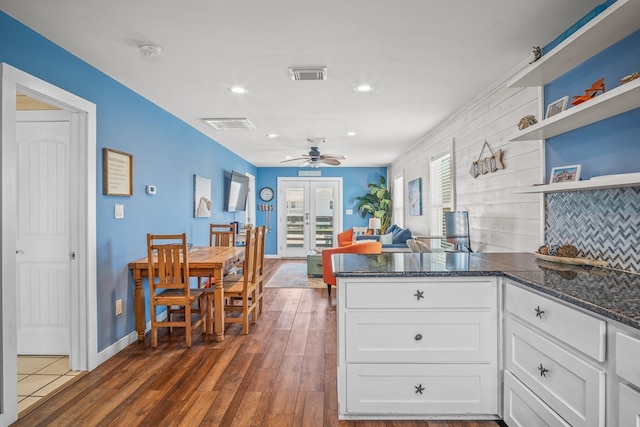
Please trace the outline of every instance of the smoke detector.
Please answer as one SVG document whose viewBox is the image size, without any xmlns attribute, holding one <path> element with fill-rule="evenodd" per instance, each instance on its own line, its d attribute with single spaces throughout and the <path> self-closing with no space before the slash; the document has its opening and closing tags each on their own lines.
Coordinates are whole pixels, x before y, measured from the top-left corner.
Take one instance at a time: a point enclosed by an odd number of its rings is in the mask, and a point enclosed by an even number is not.
<svg viewBox="0 0 640 427">
<path fill-rule="evenodd" d="M 290 67 L 289 72 L 290 76 L 293 81 L 300 81 L 327 80 L 327 67 Z"/>
<path fill-rule="evenodd" d="M 159 46 L 151 44 L 143 44 L 139 46 L 140 52 L 146 57 L 156 57 L 160 55 L 162 49 Z"/>
</svg>

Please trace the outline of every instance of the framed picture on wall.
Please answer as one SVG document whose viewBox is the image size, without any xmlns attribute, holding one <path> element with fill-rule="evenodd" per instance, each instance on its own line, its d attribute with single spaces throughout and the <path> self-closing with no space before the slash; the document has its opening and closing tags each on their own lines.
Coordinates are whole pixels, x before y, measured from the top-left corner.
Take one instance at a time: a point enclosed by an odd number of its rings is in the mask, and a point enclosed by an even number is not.
<svg viewBox="0 0 640 427">
<path fill-rule="evenodd" d="M 102 152 L 103 156 L 103 194 L 109 196 L 133 196 L 133 157 L 131 154 L 108 148 L 103 148 Z"/>
<path fill-rule="evenodd" d="M 549 104 L 547 107 L 545 118 L 549 118 L 555 115 L 560 113 L 566 109 L 568 101 L 568 96 L 559 99 Z"/>
<path fill-rule="evenodd" d="M 408 215 L 413 216 L 418 216 L 422 215 L 422 206 L 421 183 L 421 178 L 416 178 L 408 183 L 408 196 L 409 202 L 408 211 Z"/>
<path fill-rule="evenodd" d="M 575 182 L 580 180 L 581 169 L 581 165 L 572 165 L 568 166 L 555 167 L 552 169 L 549 183 Z"/>
<path fill-rule="evenodd" d="M 207 218 L 211 217 L 211 179 L 202 176 L 194 175 L 194 217 L 199 218 Z"/>
</svg>

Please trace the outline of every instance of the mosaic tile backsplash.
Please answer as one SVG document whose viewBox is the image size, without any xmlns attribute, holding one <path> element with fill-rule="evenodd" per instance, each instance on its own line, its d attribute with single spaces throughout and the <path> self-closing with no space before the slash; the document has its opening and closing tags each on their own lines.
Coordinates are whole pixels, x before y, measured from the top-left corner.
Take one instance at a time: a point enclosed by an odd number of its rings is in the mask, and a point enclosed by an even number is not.
<svg viewBox="0 0 640 427">
<path fill-rule="evenodd" d="M 640 187 L 605 189 L 545 194 L 545 242 L 550 245 L 563 244 L 572 244 L 578 248 L 579 256 L 608 261 L 610 267 L 640 273 Z"/>
</svg>

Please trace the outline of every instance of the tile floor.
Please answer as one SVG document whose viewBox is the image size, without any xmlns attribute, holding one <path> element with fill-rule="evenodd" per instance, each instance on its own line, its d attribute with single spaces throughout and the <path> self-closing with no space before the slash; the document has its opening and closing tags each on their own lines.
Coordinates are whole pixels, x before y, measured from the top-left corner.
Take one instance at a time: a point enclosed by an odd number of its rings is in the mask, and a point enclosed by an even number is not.
<svg viewBox="0 0 640 427">
<path fill-rule="evenodd" d="M 44 397 L 82 372 L 70 371 L 68 356 L 18 356 L 18 412 L 23 411 Z"/>
</svg>

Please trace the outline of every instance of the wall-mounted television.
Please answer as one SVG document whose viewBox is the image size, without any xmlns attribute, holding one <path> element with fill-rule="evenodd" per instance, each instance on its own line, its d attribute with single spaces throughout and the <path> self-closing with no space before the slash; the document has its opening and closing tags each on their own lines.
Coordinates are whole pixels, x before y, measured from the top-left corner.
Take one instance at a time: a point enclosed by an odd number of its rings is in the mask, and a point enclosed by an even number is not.
<svg viewBox="0 0 640 427">
<path fill-rule="evenodd" d="M 247 199 L 249 183 L 249 177 L 235 171 L 232 171 L 228 183 L 229 183 L 227 187 L 226 208 L 228 212 L 232 212 L 245 211 Z"/>
</svg>

